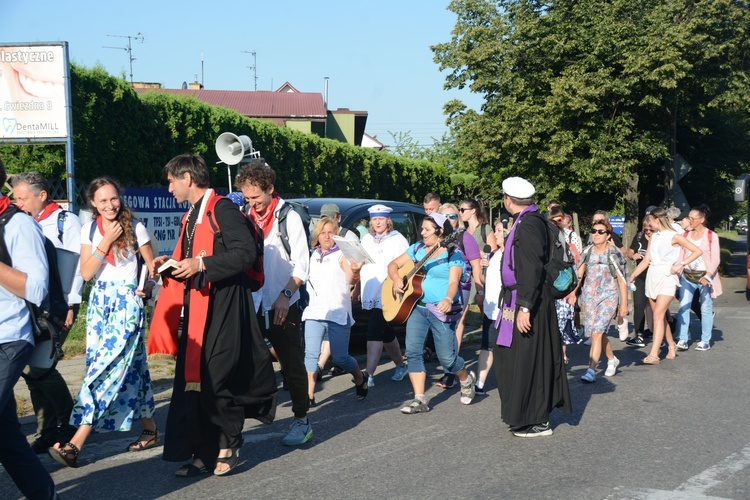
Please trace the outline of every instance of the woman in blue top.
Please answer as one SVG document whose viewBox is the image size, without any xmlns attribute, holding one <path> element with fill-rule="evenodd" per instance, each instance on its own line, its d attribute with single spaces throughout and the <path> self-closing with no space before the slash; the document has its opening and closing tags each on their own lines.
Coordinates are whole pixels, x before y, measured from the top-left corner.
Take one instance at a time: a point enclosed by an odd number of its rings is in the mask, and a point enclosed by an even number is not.
<svg viewBox="0 0 750 500">
<path fill-rule="evenodd" d="M 421 261 L 427 254 L 436 249 L 422 269 L 425 275 L 422 285 L 423 295 L 407 320 L 406 331 L 406 352 L 409 376 L 416 397 L 401 408 L 401 413 L 412 414 L 429 411 L 425 396 L 426 373 L 422 354 L 428 330 L 433 332 L 437 356 L 442 366 L 459 379 L 461 386 L 461 404 L 468 405 L 473 400 L 475 393 L 474 385 L 476 378 L 473 372 L 467 372 L 464 361 L 458 354 L 455 330 L 460 314 L 452 315 L 447 314 L 453 309 L 460 313 L 460 304 L 458 300 L 459 283 L 464 267 L 464 259 L 460 250 L 440 247 L 442 237 L 453 232 L 453 227 L 443 214 L 433 213 L 422 221 L 422 241 L 413 245 L 388 265 L 388 273 L 393 282 L 394 294 L 403 293 L 403 282 L 397 271 L 410 261 Z"/>
</svg>

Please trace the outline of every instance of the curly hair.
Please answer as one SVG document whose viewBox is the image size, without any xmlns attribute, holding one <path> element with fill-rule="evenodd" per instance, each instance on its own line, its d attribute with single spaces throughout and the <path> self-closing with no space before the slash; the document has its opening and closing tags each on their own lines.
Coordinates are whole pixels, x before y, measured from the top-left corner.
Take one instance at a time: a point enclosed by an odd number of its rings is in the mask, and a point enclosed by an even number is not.
<svg viewBox="0 0 750 500">
<path fill-rule="evenodd" d="M 239 189 L 248 184 L 256 186 L 263 191 L 267 191 L 270 187 L 274 185 L 276 181 L 276 173 L 266 161 L 262 158 L 256 158 L 251 160 L 247 163 L 240 166 L 235 179 L 235 184 Z"/>
<path fill-rule="evenodd" d="M 122 259 L 129 253 L 128 249 L 138 250 L 138 246 L 134 231 L 134 216 L 132 212 L 123 202 L 121 188 L 118 182 L 110 177 L 105 176 L 94 179 L 90 184 L 88 189 L 87 196 L 94 218 L 93 224 L 97 224 L 96 219 L 100 214 L 97 209 L 94 200 L 96 192 L 101 188 L 107 185 L 112 186 L 115 190 L 120 201 L 120 207 L 118 211 L 116 219 L 120 224 L 123 230 L 122 233 L 113 244 L 115 254 Z"/>
</svg>

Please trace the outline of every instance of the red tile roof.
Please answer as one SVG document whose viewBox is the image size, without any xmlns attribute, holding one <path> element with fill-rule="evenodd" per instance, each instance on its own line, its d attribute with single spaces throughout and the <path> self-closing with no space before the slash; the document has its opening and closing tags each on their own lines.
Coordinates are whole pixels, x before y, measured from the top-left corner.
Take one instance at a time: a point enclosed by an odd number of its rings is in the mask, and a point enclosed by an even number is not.
<svg viewBox="0 0 750 500">
<path fill-rule="evenodd" d="M 177 89 L 150 89 L 136 88 L 137 93 L 156 92 L 166 92 L 171 94 L 192 96 L 210 105 L 220 106 L 235 110 L 241 114 L 249 117 L 274 119 L 285 118 L 299 118 L 316 120 L 325 120 L 327 116 L 322 94 L 318 93 L 258 91 L 236 91 Z"/>
</svg>

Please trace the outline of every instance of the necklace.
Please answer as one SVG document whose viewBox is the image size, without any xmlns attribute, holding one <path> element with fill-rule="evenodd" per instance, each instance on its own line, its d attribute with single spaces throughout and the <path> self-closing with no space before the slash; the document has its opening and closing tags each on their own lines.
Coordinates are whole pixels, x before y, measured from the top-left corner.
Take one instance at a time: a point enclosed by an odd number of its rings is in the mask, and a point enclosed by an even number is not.
<svg viewBox="0 0 750 500">
<path fill-rule="evenodd" d="M 197 226 L 197 220 L 193 222 L 192 228 L 189 232 L 186 232 L 187 244 L 186 246 L 185 257 L 192 255 L 192 244 L 194 236 L 195 231 Z M 190 218 L 196 205 L 192 205 L 189 210 L 186 220 L 186 224 L 189 225 L 190 223 Z"/>
</svg>

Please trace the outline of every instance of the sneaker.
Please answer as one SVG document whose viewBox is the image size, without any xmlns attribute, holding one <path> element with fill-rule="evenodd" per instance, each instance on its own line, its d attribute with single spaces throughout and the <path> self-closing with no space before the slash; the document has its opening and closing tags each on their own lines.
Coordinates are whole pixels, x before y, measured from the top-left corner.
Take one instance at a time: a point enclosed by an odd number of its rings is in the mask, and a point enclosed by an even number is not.
<svg viewBox="0 0 750 500">
<path fill-rule="evenodd" d="M 282 444 L 288 446 L 298 446 L 307 443 L 313 436 L 313 431 L 309 420 L 305 419 L 305 421 L 295 418 L 294 419 L 287 434 L 282 440 Z"/>
<path fill-rule="evenodd" d="M 450 389 L 454 387 L 455 381 L 455 375 L 449 373 L 445 373 L 441 379 L 434 384 L 445 389 Z"/>
<path fill-rule="evenodd" d="M 478 387 L 479 386 L 475 384 L 475 394 L 479 396 L 483 396 L 487 394 L 485 389 L 483 386 L 482 388 Z"/>
<path fill-rule="evenodd" d="M 707 342 L 699 342 L 695 349 L 697 351 L 706 351 L 710 349 L 711 347 L 709 343 Z"/>
<path fill-rule="evenodd" d="M 689 349 L 689 348 L 688 344 L 686 340 L 679 340 L 676 345 L 678 350 L 683 351 L 685 351 Z"/>
<path fill-rule="evenodd" d="M 405 364 L 396 367 L 394 373 L 391 378 L 391 380 L 396 381 L 400 381 L 404 379 L 408 372 L 408 366 L 405 362 Z"/>
<path fill-rule="evenodd" d="M 524 438 L 529 438 L 545 436 L 549 436 L 553 434 L 553 431 L 548 421 L 544 423 L 532 425 L 518 430 L 513 431 L 514 436 Z"/>
<path fill-rule="evenodd" d="M 637 335 L 632 338 L 627 340 L 626 343 L 629 347 L 630 346 L 641 348 L 645 347 L 645 342 L 643 337 L 639 335 Z"/>
<path fill-rule="evenodd" d="M 461 395 L 460 400 L 462 404 L 467 405 L 471 403 L 474 398 L 476 394 L 474 385 L 476 381 L 476 376 L 473 371 L 469 371 L 468 375 L 468 379 L 465 383 L 463 382 L 460 383 L 461 388 L 460 391 Z"/>
<path fill-rule="evenodd" d="M 620 362 L 618 358 L 614 357 L 613 359 L 608 361 L 607 365 L 607 369 L 605 371 L 604 375 L 608 377 L 614 376 L 616 373 L 618 365 L 619 367 Z"/>
<path fill-rule="evenodd" d="M 590 368 L 586 370 L 586 373 L 580 379 L 584 382 L 591 383 L 595 382 L 595 370 Z"/>
<path fill-rule="evenodd" d="M 364 370 L 362 370 L 363 380 L 362 384 L 358 385 L 355 384 L 356 398 L 359 402 L 365 399 L 368 393 L 369 387 L 369 377 L 368 373 Z"/>
<path fill-rule="evenodd" d="M 629 332 L 628 329 L 628 322 L 626 321 L 622 321 L 624 322 L 616 326 L 619 334 L 619 339 L 623 342 L 627 340 Z"/>
<path fill-rule="evenodd" d="M 375 386 L 374 378 L 373 377 L 368 375 L 367 385 L 369 389 Z"/>
</svg>

